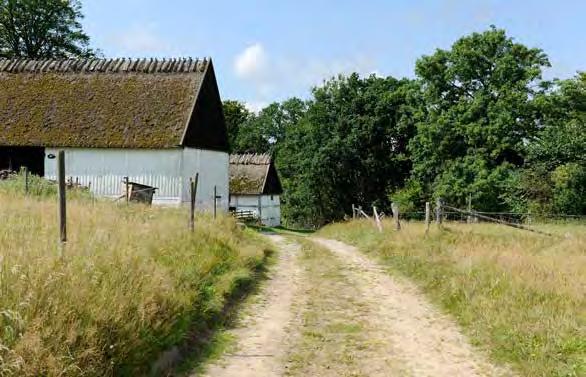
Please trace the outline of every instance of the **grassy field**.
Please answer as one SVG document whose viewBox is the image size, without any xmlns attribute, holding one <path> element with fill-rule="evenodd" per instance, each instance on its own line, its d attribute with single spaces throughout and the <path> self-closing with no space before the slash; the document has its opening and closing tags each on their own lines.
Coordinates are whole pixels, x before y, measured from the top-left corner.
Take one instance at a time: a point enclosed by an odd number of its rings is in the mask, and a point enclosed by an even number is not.
<svg viewBox="0 0 586 377">
<path fill-rule="evenodd" d="M 69 242 L 62 250 L 57 242 L 56 201 L 50 188 L 43 197 L 23 197 L 13 185 L 0 185 L 0 376 L 73 376 L 144 375 L 149 373 L 153 363 L 162 352 L 186 340 L 206 336 L 210 327 L 221 319 L 224 307 L 233 295 L 253 280 L 256 270 L 264 263 L 267 250 L 262 240 L 252 231 L 240 230 L 230 218 L 214 220 L 200 215 L 193 234 L 187 231 L 187 213 L 178 209 L 160 209 L 89 201 L 83 198 L 71 200 L 68 205 Z"/>
<path fill-rule="evenodd" d="M 482 224 L 447 224 L 442 232 L 434 227 L 426 238 L 423 223 L 404 223 L 401 232 L 394 231 L 391 223 L 385 223 L 386 231 L 380 235 L 369 220 L 330 225 L 317 233 L 321 236 L 338 239 L 355 245 L 388 265 L 390 273 L 406 276 L 417 282 L 428 295 L 459 322 L 475 344 L 484 349 L 498 362 L 509 363 L 520 375 L 529 377 L 586 376 L 586 225 L 551 225 L 541 227 L 557 236 L 549 237 L 496 225 Z"/>
</svg>

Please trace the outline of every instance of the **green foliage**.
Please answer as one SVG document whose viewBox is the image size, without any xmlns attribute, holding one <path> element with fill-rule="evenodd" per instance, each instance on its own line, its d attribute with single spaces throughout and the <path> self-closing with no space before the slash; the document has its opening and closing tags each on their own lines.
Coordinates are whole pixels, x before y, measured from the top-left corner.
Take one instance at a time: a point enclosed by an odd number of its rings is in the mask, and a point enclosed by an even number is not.
<svg viewBox="0 0 586 377">
<path fill-rule="evenodd" d="M 475 186 L 485 187 L 485 183 L 476 181 L 486 181 L 494 169 L 506 170 L 509 165 L 522 166 L 525 160 L 525 141 L 536 133 L 536 107 L 532 98 L 542 91 L 539 86 L 542 68 L 549 66 L 547 58 L 541 50 L 528 48 L 513 41 L 504 31 L 493 28 L 482 33 L 474 33 L 457 41 L 450 50 L 438 50 L 435 54 L 421 58 L 416 65 L 416 72 L 421 80 L 423 88 L 422 96 L 426 105 L 425 115 L 417 124 L 417 133 L 409 145 L 413 160 L 413 177 L 423 185 L 428 193 L 437 195 L 450 192 L 455 205 L 463 205 L 468 192 Z M 501 193 L 495 188 L 488 202 L 481 206 L 500 206 L 497 199 Z M 456 185 L 450 188 L 446 187 L 446 183 Z"/>
<path fill-rule="evenodd" d="M 305 117 L 288 134 L 277 155 L 277 165 L 283 177 L 285 191 L 283 211 L 289 222 L 321 224 L 334 219 L 341 219 L 353 203 L 367 207 L 372 204 L 382 206 L 389 205 L 385 194 L 391 189 L 401 187 L 409 174 L 410 166 L 406 145 L 414 132 L 413 121 L 414 113 L 417 109 L 417 85 L 413 81 L 374 77 L 361 78 L 356 74 L 327 81 L 322 87 L 314 89 L 314 99 L 310 104 Z"/>
<path fill-rule="evenodd" d="M 241 114 L 239 117 L 233 116 L 230 118 L 241 123 L 236 126 L 231 126 L 234 131 L 229 131 L 231 139 L 231 145 L 234 152 L 239 153 L 265 153 L 274 154 L 280 144 L 285 138 L 289 129 L 295 126 L 304 115 L 307 109 L 307 103 L 297 98 L 292 98 L 281 103 L 272 103 L 257 114 L 253 114 L 247 111 L 242 104 L 238 104 L 242 109 L 238 111 L 234 111 L 235 105 L 232 103 L 225 104 L 225 112 L 228 106 L 228 114 Z"/>
<path fill-rule="evenodd" d="M 308 103 L 295 99 L 270 105 L 258 114 L 247 117 L 239 125 L 234 150 L 241 152 L 267 152 L 274 153 L 285 191 L 282 201 L 282 212 L 288 222 L 305 226 L 321 224 L 342 218 L 352 203 L 366 207 L 376 205 L 387 212 L 391 201 L 399 202 L 404 211 L 422 211 L 424 202 L 440 197 L 450 204 L 464 208 L 470 195 L 475 210 L 575 214 L 586 214 L 582 200 L 584 187 L 582 172 L 586 162 L 586 73 L 569 80 L 548 82 L 541 79 L 542 70 L 550 64 L 543 51 L 525 46 L 515 41 L 502 30 L 492 27 L 485 32 L 468 35 L 456 41 L 449 50 L 438 50 L 432 55 L 423 57 L 416 62 L 417 81 L 377 77 L 361 78 L 355 74 L 330 80 L 313 90 L 313 97 Z"/>
<path fill-rule="evenodd" d="M 553 208 L 556 213 L 573 214 L 582 214 L 586 213 L 586 165 L 581 165 L 574 163 L 569 163 L 558 167 L 552 172 L 551 177 L 553 188 L 552 192 L 553 200 Z"/>
<path fill-rule="evenodd" d="M 64 58 L 74 56 L 89 56 L 94 54 L 88 47 L 89 38 L 83 31 L 80 21 L 83 17 L 79 0 L 0 0 L 0 57 L 29 58 L 33 59 L 52 58 Z"/>
<path fill-rule="evenodd" d="M 226 123 L 230 149 L 231 151 L 236 148 L 240 131 L 241 125 L 247 122 L 253 115 L 246 107 L 243 103 L 233 100 L 227 100 L 223 102 L 223 110 Z"/>
</svg>

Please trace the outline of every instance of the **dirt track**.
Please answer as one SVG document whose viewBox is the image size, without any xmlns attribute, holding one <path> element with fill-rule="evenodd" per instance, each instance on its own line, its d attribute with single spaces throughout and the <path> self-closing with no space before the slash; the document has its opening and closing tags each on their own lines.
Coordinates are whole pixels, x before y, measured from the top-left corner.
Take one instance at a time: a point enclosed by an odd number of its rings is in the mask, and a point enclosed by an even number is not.
<svg viewBox="0 0 586 377">
<path fill-rule="evenodd" d="M 286 329 L 293 316 L 293 312 L 291 307 L 299 285 L 300 270 L 297 261 L 299 246 L 295 244 L 286 243 L 283 237 L 275 235 L 269 236 L 279 248 L 278 259 L 266 285 L 261 289 L 256 301 L 246 308 L 246 312 L 238 327 L 232 331 L 237 340 L 236 352 L 227 354 L 207 370 L 206 376 L 214 377 L 243 376 L 281 376 L 284 372 L 284 367 L 281 361 L 285 356 L 286 349 L 284 345 L 288 344 Z"/>
<path fill-rule="evenodd" d="M 215 377 L 234 376 L 445 376 L 453 377 L 498 376 L 512 376 L 507 369 L 494 366 L 480 353 L 472 347 L 452 320 L 438 311 L 410 282 L 392 277 L 377 264 L 353 247 L 336 241 L 316 238 L 312 241 L 321 246 L 303 254 L 299 244 L 279 236 L 270 236 L 280 249 L 280 254 L 271 277 L 255 302 L 247 310 L 240 328 L 233 330 L 238 351 L 228 354 L 209 368 L 206 375 Z"/>
</svg>

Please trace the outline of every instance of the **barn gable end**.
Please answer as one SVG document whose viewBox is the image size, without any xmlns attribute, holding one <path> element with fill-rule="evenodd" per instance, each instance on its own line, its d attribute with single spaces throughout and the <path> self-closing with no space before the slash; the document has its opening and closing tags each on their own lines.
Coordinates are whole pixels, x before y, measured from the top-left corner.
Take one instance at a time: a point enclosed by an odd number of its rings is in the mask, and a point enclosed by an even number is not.
<svg viewBox="0 0 586 377">
<path fill-rule="evenodd" d="M 210 62 L 207 67 L 203 78 L 192 114 L 182 139 L 182 145 L 189 147 L 213 150 L 227 151 L 229 147 L 228 142 L 227 131 L 223 111 L 223 105 L 220 96 L 213 66 Z"/>
</svg>

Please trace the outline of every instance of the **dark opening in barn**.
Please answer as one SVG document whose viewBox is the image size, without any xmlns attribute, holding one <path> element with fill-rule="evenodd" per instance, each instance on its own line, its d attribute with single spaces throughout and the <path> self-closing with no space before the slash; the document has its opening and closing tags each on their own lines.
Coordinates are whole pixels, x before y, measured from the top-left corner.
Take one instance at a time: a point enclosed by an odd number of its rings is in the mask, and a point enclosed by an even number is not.
<svg viewBox="0 0 586 377">
<path fill-rule="evenodd" d="M 0 147 L 0 170 L 20 171 L 20 168 L 27 167 L 30 173 L 40 176 L 44 176 L 44 161 L 45 155 L 43 147 Z"/>
</svg>

